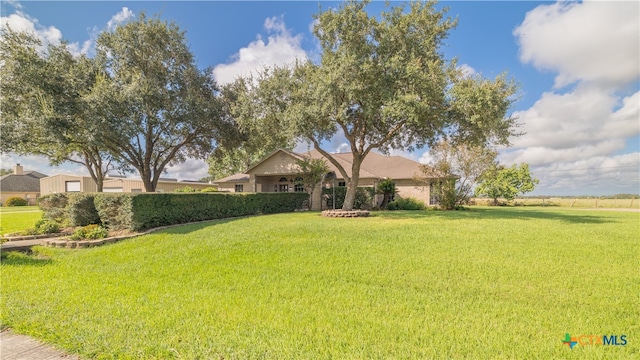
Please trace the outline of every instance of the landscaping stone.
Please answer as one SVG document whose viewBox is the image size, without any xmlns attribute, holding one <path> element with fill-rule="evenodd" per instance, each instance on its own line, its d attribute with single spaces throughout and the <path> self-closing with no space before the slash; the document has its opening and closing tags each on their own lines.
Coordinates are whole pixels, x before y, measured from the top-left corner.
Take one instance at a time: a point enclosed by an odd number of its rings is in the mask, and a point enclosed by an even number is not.
<svg viewBox="0 0 640 360">
<path fill-rule="evenodd" d="M 326 210 L 322 212 L 322 216 L 327 217 L 345 218 L 364 217 L 368 217 L 370 214 L 370 212 L 366 210 L 353 210 L 349 211 L 341 210 Z"/>
</svg>

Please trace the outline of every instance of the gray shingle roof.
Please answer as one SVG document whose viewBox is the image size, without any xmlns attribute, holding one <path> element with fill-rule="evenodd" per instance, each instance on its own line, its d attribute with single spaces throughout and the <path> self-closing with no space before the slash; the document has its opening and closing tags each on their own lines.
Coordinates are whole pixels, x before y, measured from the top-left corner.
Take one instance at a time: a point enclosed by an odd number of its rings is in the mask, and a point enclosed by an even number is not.
<svg viewBox="0 0 640 360">
<path fill-rule="evenodd" d="M 0 177 L 0 191 L 7 192 L 40 192 L 40 178 L 48 176 L 35 171 L 29 171 L 25 172 L 21 175 L 10 174 Z"/>
</svg>

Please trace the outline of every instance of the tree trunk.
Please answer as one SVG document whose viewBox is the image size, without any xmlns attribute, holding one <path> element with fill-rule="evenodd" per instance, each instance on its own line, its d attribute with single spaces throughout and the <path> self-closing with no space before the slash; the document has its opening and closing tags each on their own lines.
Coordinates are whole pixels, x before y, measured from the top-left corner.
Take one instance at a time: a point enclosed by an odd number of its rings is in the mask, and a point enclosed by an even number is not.
<svg viewBox="0 0 640 360">
<path fill-rule="evenodd" d="M 342 210 L 349 211 L 353 210 L 354 203 L 357 190 L 359 182 L 359 175 L 362 158 L 358 154 L 354 153 L 353 156 L 353 160 L 351 177 L 351 181 L 347 181 L 347 190 L 343 204 Z"/>
</svg>

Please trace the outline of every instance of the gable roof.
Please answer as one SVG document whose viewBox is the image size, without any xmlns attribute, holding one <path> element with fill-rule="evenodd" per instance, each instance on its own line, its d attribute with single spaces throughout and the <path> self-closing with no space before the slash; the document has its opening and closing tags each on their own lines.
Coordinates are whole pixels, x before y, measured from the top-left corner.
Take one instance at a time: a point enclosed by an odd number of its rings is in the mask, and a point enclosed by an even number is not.
<svg viewBox="0 0 640 360">
<path fill-rule="evenodd" d="M 421 174 L 420 168 L 422 164 L 416 161 L 400 156 L 386 156 L 378 153 L 370 152 L 361 164 L 360 173 L 360 178 L 370 178 L 377 179 L 390 178 L 395 180 L 402 179 L 412 179 L 416 176 Z M 343 178 L 336 166 L 323 156 L 320 152 L 315 149 L 302 154 L 299 154 L 292 151 L 282 149 L 278 149 L 268 155 L 260 161 L 249 168 L 243 173 L 236 174 L 220 179 L 214 181 L 214 183 L 237 182 L 249 182 L 249 173 L 278 153 L 282 152 L 296 159 L 302 159 L 306 157 L 324 159 L 330 171 L 335 172 L 338 178 Z M 331 155 L 345 170 L 348 176 L 351 176 L 352 162 L 352 153 L 336 153 Z"/>
<path fill-rule="evenodd" d="M 0 177 L 0 191 L 7 192 L 33 192 L 40 193 L 40 179 L 48 176 L 36 171 L 28 171 L 20 175 L 12 174 L 8 174 Z"/>
</svg>

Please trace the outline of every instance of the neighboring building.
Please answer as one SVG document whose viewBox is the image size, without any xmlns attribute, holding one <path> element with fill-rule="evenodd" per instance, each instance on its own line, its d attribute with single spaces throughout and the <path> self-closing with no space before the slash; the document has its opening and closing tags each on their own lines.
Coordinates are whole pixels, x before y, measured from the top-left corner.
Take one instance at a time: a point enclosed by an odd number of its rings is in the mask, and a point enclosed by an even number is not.
<svg viewBox="0 0 640 360">
<path fill-rule="evenodd" d="M 299 168 L 295 162 L 305 157 L 316 158 L 325 158 L 316 150 L 303 154 L 281 149 L 272 153 L 259 162 L 242 173 L 237 174 L 214 181 L 220 191 L 239 192 L 289 192 L 304 191 L 301 186 L 296 186 L 295 178 L 299 176 Z M 400 156 L 386 156 L 371 152 L 367 156 L 361 165 L 359 187 L 376 187 L 379 181 L 388 178 L 392 179 L 396 183 L 397 196 L 405 198 L 410 197 L 421 200 L 427 205 L 434 205 L 432 198 L 430 202 L 430 187 L 419 184 L 413 179 L 420 174 L 420 163 Z M 352 153 L 331 154 L 351 176 L 352 158 Z M 330 172 L 335 172 L 336 179 L 330 183 L 322 183 L 323 187 L 330 187 L 333 182 L 337 186 L 345 186 L 345 181 L 339 171 L 332 163 L 325 159 Z M 321 196 L 318 185 L 312 203 L 316 211 L 321 207 Z M 379 204 L 382 200 L 382 196 L 377 196 L 375 201 Z"/>
<path fill-rule="evenodd" d="M 97 192 L 97 186 L 93 179 L 89 176 L 65 175 L 61 174 L 43 178 L 40 181 L 40 185 L 43 195 L 55 193 L 84 192 Z M 142 179 L 113 177 L 107 177 L 103 183 L 103 192 L 145 192 Z M 199 190 L 213 186 L 206 183 L 190 181 L 182 181 L 162 179 L 157 182 L 156 192 L 171 192 L 188 186 L 194 189 Z"/>
<path fill-rule="evenodd" d="M 35 205 L 38 197 L 40 196 L 40 179 L 46 177 L 47 175 L 34 171 L 24 171 L 23 167 L 18 163 L 14 168 L 13 174 L 8 174 L 0 177 L 0 205 L 4 205 L 7 199 L 16 196 L 26 199 L 29 205 Z"/>
</svg>

